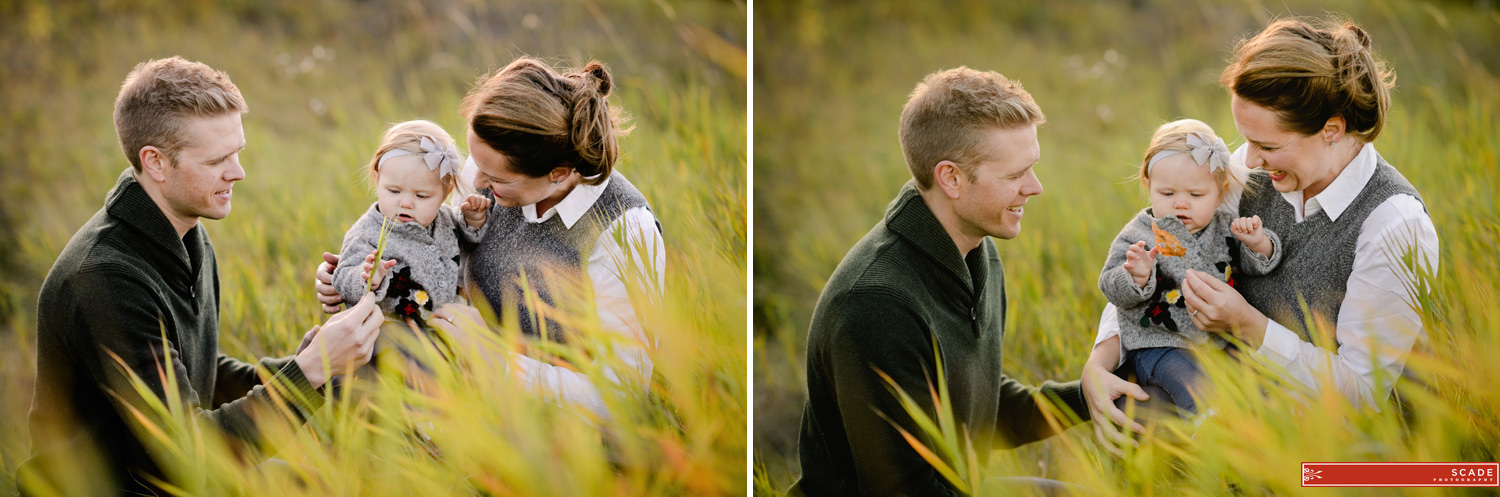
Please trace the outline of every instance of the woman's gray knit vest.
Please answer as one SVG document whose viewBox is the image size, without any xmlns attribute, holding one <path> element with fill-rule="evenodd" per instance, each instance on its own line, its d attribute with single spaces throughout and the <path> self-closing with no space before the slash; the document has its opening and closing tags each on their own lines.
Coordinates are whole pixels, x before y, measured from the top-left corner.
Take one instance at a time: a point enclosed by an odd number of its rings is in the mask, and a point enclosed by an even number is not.
<svg viewBox="0 0 1500 497">
<path fill-rule="evenodd" d="M 1302 339 L 1319 346 L 1330 347 L 1334 344 L 1320 344 L 1308 329 L 1302 308 L 1303 302 L 1318 320 L 1325 320 L 1328 325 L 1336 324 L 1354 261 L 1356 245 L 1363 224 L 1372 211 L 1393 195 L 1409 194 L 1421 201 L 1420 195 L 1401 174 L 1377 155 L 1376 172 L 1336 222 L 1332 221 L 1324 210 L 1306 218 L 1300 223 L 1295 222 L 1294 208 L 1274 188 L 1267 174 L 1257 172 L 1250 177 L 1255 193 L 1248 193 L 1241 199 L 1240 216 L 1260 215 L 1266 227 L 1275 230 L 1281 237 L 1285 252 L 1278 267 L 1263 276 L 1245 276 L 1237 288 L 1251 306 L 1262 312 L 1270 319 L 1298 333 Z"/>
<path fill-rule="evenodd" d="M 649 207 L 646 198 L 617 171 L 610 176 L 609 183 L 586 213 L 569 229 L 557 215 L 541 223 L 527 223 L 521 207 L 492 206 L 487 223 L 487 232 L 468 259 L 469 273 L 503 323 L 507 320 L 506 312 L 515 309 L 523 333 L 528 336 L 543 336 L 556 342 L 565 342 L 565 329 L 550 317 L 539 320 L 536 312 L 523 296 L 523 288 L 531 291 L 549 308 L 558 308 L 565 312 L 595 312 L 592 284 L 584 268 L 602 232 L 627 210 L 637 207 Z"/>
</svg>

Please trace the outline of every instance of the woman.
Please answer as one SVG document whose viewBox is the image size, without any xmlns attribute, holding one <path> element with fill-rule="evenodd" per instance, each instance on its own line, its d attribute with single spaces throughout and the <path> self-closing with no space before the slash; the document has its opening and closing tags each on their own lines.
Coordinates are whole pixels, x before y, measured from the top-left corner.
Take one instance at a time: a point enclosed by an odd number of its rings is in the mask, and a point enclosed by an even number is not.
<svg viewBox="0 0 1500 497">
<path fill-rule="evenodd" d="M 612 346 L 620 361 L 636 371 L 607 371 L 612 380 L 628 375 L 648 385 L 653 363 L 646 351 L 650 342 L 635 311 L 661 295 L 666 254 L 660 228 L 644 196 L 613 167 L 619 158 L 618 137 L 628 132 L 619 113 L 606 100 L 614 85 L 605 65 L 593 61 L 580 70 L 559 73 L 540 60 L 524 56 L 487 78 L 467 95 L 462 104 L 470 156 L 464 175 L 481 194 L 492 200 L 485 237 L 465 259 L 473 283 L 506 323 L 513 315 L 525 335 L 563 343 L 573 336 L 571 323 L 597 316 L 601 329 L 622 335 Z M 510 371 L 548 398 L 581 406 L 604 418 L 607 414 L 599 392 L 583 373 L 512 352 Z M 454 322 L 484 323 L 475 307 L 451 306 L 438 310 L 430 324 L 451 333 L 460 333 Z M 328 283 L 329 254 L 319 269 L 317 289 L 326 312 L 343 302 Z"/>
<path fill-rule="evenodd" d="M 1426 334 L 1408 291 L 1416 278 L 1400 262 L 1403 252 L 1414 249 L 1431 273 L 1437 270 L 1438 237 L 1417 191 L 1375 151 L 1373 144 L 1383 127 L 1394 76 L 1375 56 L 1367 33 L 1351 22 L 1320 28 L 1300 19 L 1278 20 L 1236 48 L 1235 60 L 1221 74 L 1221 83 L 1230 90 L 1234 123 L 1248 143 L 1234 153 L 1250 168 L 1264 171 L 1251 176 L 1257 194 L 1246 194 L 1240 203 L 1240 216 L 1257 215 L 1283 238 L 1285 253 L 1281 266 L 1263 277 L 1237 276 L 1237 287 L 1200 272 L 1191 272 L 1181 284 L 1193 323 L 1202 330 L 1231 334 L 1263 359 L 1286 369 L 1294 379 L 1315 390 L 1324 376 L 1353 403 L 1380 409 L 1416 340 Z M 1121 359 L 1114 307 L 1106 307 L 1096 343 L 1083 374 L 1083 388 L 1094 420 L 1109 418 L 1122 425 L 1129 422 L 1112 401 L 1126 393 L 1142 401 L 1148 396 L 1111 374 Z M 1310 321 L 1332 330 L 1338 351 L 1332 351 L 1304 324 Z M 1107 423 L 1096 423 L 1096 434 L 1106 447 L 1125 438 Z M 1302 313 L 1304 301 L 1312 316 Z"/>
</svg>

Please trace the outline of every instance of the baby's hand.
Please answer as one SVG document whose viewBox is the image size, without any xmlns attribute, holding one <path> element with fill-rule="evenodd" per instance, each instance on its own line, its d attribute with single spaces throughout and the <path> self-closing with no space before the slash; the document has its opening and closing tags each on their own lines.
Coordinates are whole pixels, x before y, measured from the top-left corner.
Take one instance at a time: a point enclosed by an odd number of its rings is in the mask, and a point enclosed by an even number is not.
<svg viewBox="0 0 1500 497">
<path fill-rule="evenodd" d="M 364 278 L 370 282 L 370 288 L 374 289 L 379 287 L 385 275 L 398 261 L 394 259 L 382 260 L 377 271 L 375 262 L 377 253 L 373 250 L 365 259 L 362 268 Z"/>
<path fill-rule="evenodd" d="M 1258 215 L 1250 218 L 1241 217 L 1233 221 L 1231 225 L 1231 230 L 1235 237 L 1253 251 L 1265 256 L 1270 257 L 1273 246 L 1263 227 L 1261 220 Z"/>
<path fill-rule="evenodd" d="M 491 200 L 483 196 L 476 194 L 470 194 L 464 201 L 461 206 L 461 211 L 464 217 L 466 224 L 473 228 L 480 228 L 485 224 L 487 217 L 487 212 L 492 202 Z"/>
<path fill-rule="evenodd" d="M 1160 251 L 1158 247 L 1154 247 L 1148 251 L 1145 248 L 1146 242 L 1140 241 L 1130 247 L 1126 254 L 1126 260 L 1123 266 L 1132 276 L 1135 283 L 1139 286 L 1144 287 L 1148 281 L 1155 265 L 1155 260 Z"/>
</svg>

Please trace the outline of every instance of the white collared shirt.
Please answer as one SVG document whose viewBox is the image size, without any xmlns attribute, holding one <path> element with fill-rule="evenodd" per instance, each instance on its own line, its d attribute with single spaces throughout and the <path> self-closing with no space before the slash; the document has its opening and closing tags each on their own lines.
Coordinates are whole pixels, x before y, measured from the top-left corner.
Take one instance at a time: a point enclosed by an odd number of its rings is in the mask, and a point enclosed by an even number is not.
<svg viewBox="0 0 1500 497">
<path fill-rule="evenodd" d="M 1427 337 L 1410 292 L 1417 277 L 1402 266 L 1400 254 L 1413 247 L 1430 275 L 1438 269 L 1438 239 L 1433 222 L 1415 196 L 1400 193 L 1385 200 L 1366 217 L 1356 242 L 1355 256 L 1334 332 L 1338 347 L 1336 354 L 1300 339 L 1298 334 L 1269 318 L 1264 339 L 1255 356 L 1285 369 L 1295 380 L 1316 390 L 1325 377 L 1352 403 L 1380 410 L 1417 339 Z M 1322 193 L 1304 202 L 1302 190 L 1281 195 L 1294 208 L 1296 223 L 1321 211 L 1335 221 L 1343 214 L 1376 172 L 1377 152 L 1368 142 L 1353 160 Z M 1105 305 L 1094 345 L 1118 334 L 1117 310 L 1113 305 Z M 1233 158 L 1243 164 L 1247 147 L 1240 146 Z"/>
<path fill-rule="evenodd" d="M 622 267 L 623 261 L 645 261 L 641 264 L 629 264 L 642 274 L 632 280 L 654 282 L 654 295 L 661 295 L 664 287 L 665 250 L 664 241 L 651 211 L 644 206 L 626 210 L 601 233 L 584 269 L 593 286 L 597 314 L 604 329 L 624 335 L 626 339 L 616 343 L 615 352 L 620 361 L 636 369 L 648 386 L 654 364 L 645 346 L 628 346 L 624 344 L 656 344 L 643 329 L 632 306 Z M 549 400 L 582 407 L 603 418 L 609 417 L 600 393 L 584 374 L 513 352 L 511 371 L 526 385 Z M 521 207 L 524 218 L 527 223 L 542 223 L 557 215 L 568 229 L 572 229 L 599 197 L 609 183 L 608 179 L 598 185 L 579 184 L 558 204 L 538 216 L 535 204 Z M 615 234 L 619 230 L 625 230 L 625 241 L 632 249 L 633 258 L 626 258 Z M 618 384 L 618 376 L 607 368 L 604 375 Z"/>
</svg>

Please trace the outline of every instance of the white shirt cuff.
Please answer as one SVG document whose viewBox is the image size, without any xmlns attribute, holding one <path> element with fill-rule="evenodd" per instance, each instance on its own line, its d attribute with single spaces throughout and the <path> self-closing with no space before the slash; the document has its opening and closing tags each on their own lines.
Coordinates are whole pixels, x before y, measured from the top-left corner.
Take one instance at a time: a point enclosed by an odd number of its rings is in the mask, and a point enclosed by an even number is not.
<svg viewBox="0 0 1500 497">
<path fill-rule="evenodd" d="M 1104 341 L 1119 335 L 1119 328 L 1118 313 L 1116 307 L 1112 304 L 1107 304 L 1102 313 L 1094 345 L 1096 347 Z M 1125 356 L 1122 343 L 1115 370 L 1124 364 L 1125 360 Z"/>
<path fill-rule="evenodd" d="M 1267 319 L 1267 324 L 1262 343 L 1256 352 L 1273 363 L 1286 368 L 1299 354 L 1301 338 L 1294 332 L 1273 320 Z"/>
</svg>

